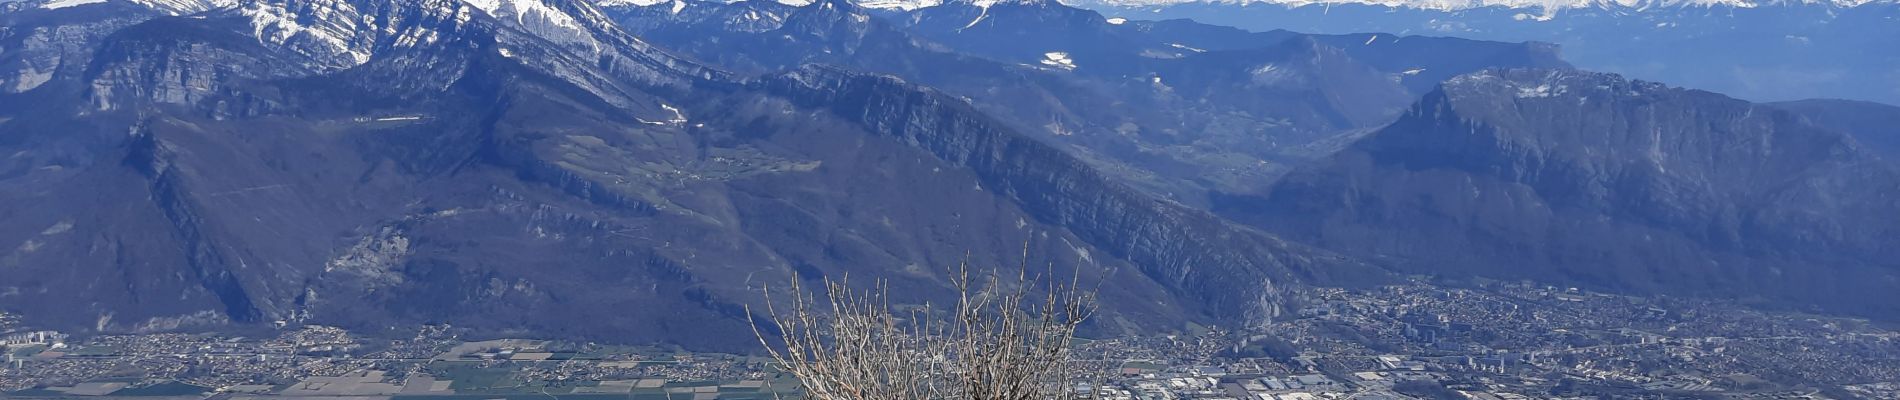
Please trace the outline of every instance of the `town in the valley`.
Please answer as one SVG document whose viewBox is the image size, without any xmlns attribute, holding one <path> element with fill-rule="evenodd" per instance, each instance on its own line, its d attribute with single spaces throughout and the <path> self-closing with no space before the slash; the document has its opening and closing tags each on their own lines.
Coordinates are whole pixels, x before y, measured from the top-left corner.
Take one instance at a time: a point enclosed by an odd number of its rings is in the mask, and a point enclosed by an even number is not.
<svg viewBox="0 0 1900 400">
<path fill-rule="evenodd" d="M 1247 327 L 1187 327 L 1171 335 L 1076 340 L 1077 396 L 1109 400 L 1516 399 L 1708 398 L 1713 399 L 1900 399 L 1900 333 L 1865 320 L 1757 310 L 1701 300 L 1635 298 L 1518 283 L 1492 282 L 1453 288 L 1417 283 L 1360 291 L 1328 290 L 1306 293 L 1295 312 Z M 449 326 L 418 326 L 402 335 L 367 335 L 324 326 L 286 326 L 252 335 L 185 333 L 78 335 L 37 329 L 13 315 L 0 316 L 0 343 L 7 361 L 0 369 L 0 398 L 60 398 L 561 399 L 730 400 L 798 397 L 796 382 L 775 372 L 769 358 L 753 355 L 698 353 L 660 347 L 567 342 L 554 338 L 479 338 Z"/>
</svg>

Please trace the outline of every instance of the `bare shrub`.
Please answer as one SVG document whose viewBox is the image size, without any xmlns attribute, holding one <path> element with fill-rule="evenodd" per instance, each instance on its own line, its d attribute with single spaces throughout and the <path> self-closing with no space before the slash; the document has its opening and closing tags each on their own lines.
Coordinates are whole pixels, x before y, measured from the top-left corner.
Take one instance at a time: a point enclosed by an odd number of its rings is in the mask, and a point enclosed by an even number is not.
<svg viewBox="0 0 1900 400">
<path fill-rule="evenodd" d="M 953 272 L 953 284 L 959 295 L 955 309 L 944 315 L 928 304 L 899 312 L 889 303 L 888 285 L 881 281 L 868 291 L 849 290 L 847 281 L 825 280 L 825 301 L 821 303 L 814 294 L 805 292 L 794 278 L 791 290 L 790 309 L 782 313 L 773 303 L 767 290 L 768 317 L 780 328 L 784 346 L 774 346 L 766 335 L 755 327 L 755 333 L 778 365 L 799 381 L 808 398 L 824 400 L 1058 400 L 1079 397 L 1070 386 L 1075 371 L 1070 361 L 1071 343 L 1078 325 L 1094 311 L 1094 294 L 1077 290 L 1073 280 L 1067 286 L 1020 274 L 1010 283 L 990 272 L 980 288 L 975 286 L 966 261 Z M 1040 285 L 1041 296 L 1032 293 Z"/>
</svg>

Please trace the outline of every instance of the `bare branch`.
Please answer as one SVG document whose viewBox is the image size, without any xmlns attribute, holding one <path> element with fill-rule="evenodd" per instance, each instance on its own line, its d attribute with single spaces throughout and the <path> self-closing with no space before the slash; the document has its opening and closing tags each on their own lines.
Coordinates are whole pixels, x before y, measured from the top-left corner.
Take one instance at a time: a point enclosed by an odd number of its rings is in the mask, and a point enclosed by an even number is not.
<svg viewBox="0 0 1900 400">
<path fill-rule="evenodd" d="M 991 271 L 978 287 L 966 260 L 950 273 L 951 285 L 958 293 L 956 307 L 947 314 L 936 312 L 929 303 L 910 310 L 902 319 L 889 302 L 889 285 L 879 280 L 871 290 L 850 290 L 847 280 L 825 281 L 826 304 L 820 304 L 793 279 L 790 314 L 782 314 L 771 302 L 772 291 L 767 290 L 767 317 L 780 327 L 783 349 L 774 347 L 763 331 L 754 326 L 754 332 L 769 355 L 800 383 L 809 398 L 827 400 L 1061 400 L 1079 397 L 1069 386 L 1075 377 L 1069 351 L 1077 327 L 1094 312 L 1094 294 L 1077 289 L 1073 279 L 1066 286 L 1042 274 L 1031 279 L 1024 264 L 1012 282 L 1005 282 Z M 1031 292 L 1038 288 L 1045 292 L 1040 297 Z"/>
</svg>

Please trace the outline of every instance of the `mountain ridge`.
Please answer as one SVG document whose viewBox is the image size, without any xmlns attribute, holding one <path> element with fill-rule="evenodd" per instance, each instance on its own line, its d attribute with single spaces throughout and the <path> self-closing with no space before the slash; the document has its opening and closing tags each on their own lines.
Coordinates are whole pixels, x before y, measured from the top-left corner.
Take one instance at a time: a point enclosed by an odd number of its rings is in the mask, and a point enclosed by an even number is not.
<svg viewBox="0 0 1900 400">
<path fill-rule="evenodd" d="M 1566 66 L 1550 49 L 1537 45 L 1405 37 L 1319 36 L 1280 31 L 1255 33 L 1178 21 L 1112 21 L 1094 12 L 1051 3 L 948 4 L 900 14 L 881 13 L 841 1 L 800 7 L 761 1 L 730 3 L 681 1 L 678 6 L 612 6 L 606 10 L 630 30 L 688 56 L 740 70 L 764 73 L 816 62 L 899 76 L 965 98 L 1023 131 L 1033 133 L 1158 196 L 1197 206 L 1205 205 L 1205 190 L 1250 192 L 1288 167 L 1319 153 L 1357 129 L 1372 127 L 1395 115 L 1417 93 L 1444 77 L 1486 66 Z"/>
<path fill-rule="evenodd" d="M 1451 11 L 1485 8 L 1534 9 L 1550 12 L 1579 9 L 1619 10 L 1640 12 L 1653 9 L 1674 8 L 1750 8 L 1792 5 L 1817 5 L 1841 8 L 1851 8 L 1872 4 L 1894 3 L 1892 0 L 1070 0 L 1078 5 L 1126 7 L 1161 6 L 1192 3 L 1246 5 L 1273 5 L 1293 8 L 1313 6 L 1322 7 L 1341 5 L 1357 5 Z M 1534 18 L 1547 18 L 1552 14 L 1544 14 Z"/>
<path fill-rule="evenodd" d="M 741 76 L 670 54 L 599 20 L 587 3 L 542 2 L 576 19 L 572 27 L 516 10 L 500 19 L 473 5 L 432 0 L 362 0 L 325 4 L 289 0 L 271 4 L 307 20 L 378 27 L 346 40 L 295 30 L 256 30 L 258 18 L 230 7 L 177 18 L 155 10 L 134 18 L 108 12 L 129 7 L 125 2 L 31 11 L 27 14 L 98 18 L 126 25 L 85 25 L 110 32 L 82 42 L 90 68 L 63 68 L 30 90 L 0 95 L 0 101 L 36 105 L 0 110 L 0 149 L 30 155 L 0 162 L 0 241 L 9 243 L 0 260 L 0 305 L 47 326 L 84 333 L 212 329 L 233 324 L 320 323 L 365 330 L 410 323 L 445 322 L 493 334 L 551 335 L 621 342 L 667 342 L 700 349 L 740 350 L 755 345 L 747 305 L 759 305 L 762 286 L 783 286 L 791 279 L 851 275 L 884 278 L 907 303 L 943 300 L 951 290 L 938 267 L 966 261 L 984 268 L 1048 264 L 1052 272 L 1102 280 L 1102 303 L 1113 309 L 1088 329 L 1105 334 L 1175 330 L 1194 322 L 1237 321 L 1280 306 L 1277 287 L 1312 283 L 1351 284 L 1384 280 L 1381 270 L 1135 192 L 950 96 L 884 77 L 809 66 L 791 75 Z M 35 54 L 42 46 L 6 46 L 0 60 Z"/>
<path fill-rule="evenodd" d="M 1473 275 L 1560 281 L 1626 292 L 1730 296 L 1784 304 L 1823 304 L 1827 309 L 1890 318 L 1896 272 L 1883 241 L 1895 236 L 1893 194 L 1900 189 L 1900 172 L 1843 134 L 1819 127 L 1792 113 L 1711 93 L 1622 78 L 1616 75 L 1570 71 L 1504 70 L 1466 75 L 1449 81 L 1392 125 L 1357 142 L 1328 162 L 1292 174 L 1263 199 L 1231 199 L 1217 208 L 1222 214 L 1345 253 L 1390 258 L 1400 270 L 1451 276 Z"/>
</svg>

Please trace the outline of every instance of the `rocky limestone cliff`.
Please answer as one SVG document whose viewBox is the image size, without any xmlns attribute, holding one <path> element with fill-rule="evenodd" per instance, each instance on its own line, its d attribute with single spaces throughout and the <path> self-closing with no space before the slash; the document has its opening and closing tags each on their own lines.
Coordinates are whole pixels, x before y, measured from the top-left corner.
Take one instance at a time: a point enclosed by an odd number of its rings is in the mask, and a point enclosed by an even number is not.
<svg viewBox="0 0 1900 400">
<path fill-rule="evenodd" d="M 1398 121 L 1356 143 L 1325 164 L 1293 173 L 1265 198 L 1226 198 L 1218 208 L 1225 214 L 1339 251 L 1386 258 L 1399 269 L 1447 276 L 1472 275 L 1550 280 L 1630 292 L 1732 296 L 1785 305 L 1819 304 L 1834 310 L 1894 316 L 1895 250 L 1886 244 L 1900 234 L 1895 195 L 1900 189 L 1900 175 L 1847 136 L 1821 128 L 1792 113 L 1718 95 L 1596 73 L 1535 69 L 1482 72 L 1455 78 L 1417 104 Z"/>
</svg>

